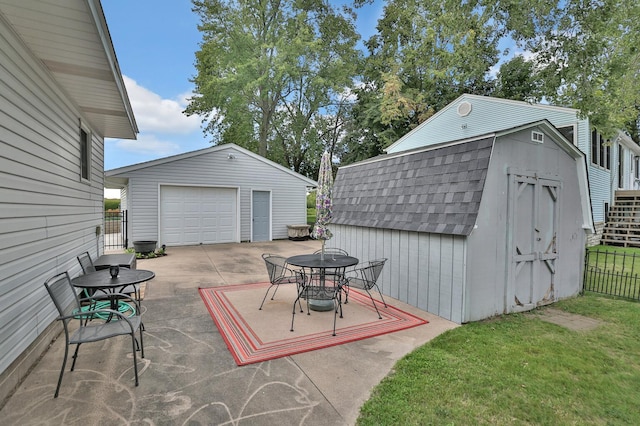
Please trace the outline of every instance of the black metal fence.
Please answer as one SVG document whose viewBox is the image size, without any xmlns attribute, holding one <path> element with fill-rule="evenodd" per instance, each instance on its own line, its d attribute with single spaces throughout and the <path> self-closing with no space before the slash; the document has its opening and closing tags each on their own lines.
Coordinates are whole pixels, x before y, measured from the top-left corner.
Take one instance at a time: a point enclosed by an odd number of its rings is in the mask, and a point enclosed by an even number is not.
<svg viewBox="0 0 640 426">
<path fill-rule="evenodd" d="M 105 211 L 104 217 L 105 221 L 104 232 L 104 248 L 128 248 L 127 210 L 123 211 Z"/>
<path fill-rule="evenodd" d="M 640 300 L 640 254 L 624 252 L 615 252 L 597 249 L 587 250 L 585 261 L 583 289 L 587 291 L 610 295 L 636 300 Z"/>
</svg>

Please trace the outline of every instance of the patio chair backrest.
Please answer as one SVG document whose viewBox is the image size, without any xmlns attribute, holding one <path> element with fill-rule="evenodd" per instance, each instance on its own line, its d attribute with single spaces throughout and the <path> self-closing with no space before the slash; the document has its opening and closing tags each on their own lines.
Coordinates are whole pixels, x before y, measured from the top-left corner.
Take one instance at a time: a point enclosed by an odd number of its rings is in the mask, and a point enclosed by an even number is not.
<svg viewBox="0 0 640 426">
<path fill-rule="evenodd" d="M 323 253 L 330 255 L 334 254 L 335 255 L 342 255 L 349 256 L 348 252 L 342 249 L 338 248 L 325 248 Z M 314 254 L 319 254 L 323 251 L 321 249 L 314 251 Z"/>
<path fill-rule="evenodd" d="M 88 252 L 85 252 L 78 256 L 77 257 L 78 262 L 79 262 L 84 274 L 93 273 L 91 272 L 96 272 L 96 270 L 94 266 L 91 258 Z"/>
<path fill-rule="evenodd" d="M 269 276 L 271 283 L 284 276 L 287 270 L 286 265 L 286 258 L 282 256 L 278 255 L 270 254 L 266 253 L 262 255 L 266 266 Z"/>
<path fill-rule="evenodd" d="M 59 313 L 60 317 L 69 317 L 64 320 L 65 327 L 71 318 L 70 315 L 81 310 L 81 305 L 75 289 L 72 284 L 68 272 L 65 271 L 50 278 L 45 282 L 45 286 L 53 301 Z"/>
<path fill-rule="evenodd" d="M 387 259 L 386 258 L 380 259 L 369 261 L 367 266 L 360 268 L 361 275 L 365 285 L 367 289 L 371 288 L 376 284 L 378 279 Z"/>
</svg>

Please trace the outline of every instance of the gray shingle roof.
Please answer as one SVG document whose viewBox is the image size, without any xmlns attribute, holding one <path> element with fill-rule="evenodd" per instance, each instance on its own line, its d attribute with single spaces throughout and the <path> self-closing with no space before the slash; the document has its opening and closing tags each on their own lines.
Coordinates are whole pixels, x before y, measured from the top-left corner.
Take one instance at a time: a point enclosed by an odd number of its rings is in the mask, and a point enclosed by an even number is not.
<svg viewBox="0 0 640 426">
<path fill-rule="evenodd" d="M 340 168 L 336 177 L 333 192 L 334 209 L 332 223 L 376 228 L 459 235 L 469 235 L 474 227 L 479 208 L 494 140 L 493 136 L 442 147 L 382 157 Z"/>
</svg>

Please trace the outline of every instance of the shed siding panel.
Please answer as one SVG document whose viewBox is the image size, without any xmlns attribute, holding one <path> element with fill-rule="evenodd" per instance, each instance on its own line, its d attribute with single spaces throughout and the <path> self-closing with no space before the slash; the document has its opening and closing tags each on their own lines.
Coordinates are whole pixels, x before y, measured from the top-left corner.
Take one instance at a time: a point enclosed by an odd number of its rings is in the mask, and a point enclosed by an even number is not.
<svg viewBox="0 0 640 426">
<path fill-rule="evenodd" d="M 509 312 L 513 302 L 513 296 L 509 299 L 510 282 L 514 248 L 509 239 L 513 234 L 508 198 L 511 173 L 534 175 L 559 182 L 559 215 L 556 238 L 558 257 L 556 261 L 555 298 L 562 298 L 576 295 L 580 285 L 585 241 L 581 215 L 575 210 L 580 204 L 576 166 L 577 160 L 567 154 L 548 137 L 543 147 L 528 142 L 528 133 L 522 132 L 497 139 L 482 200 L 476 228 L 467 241 L 467 266 L 468 276 L 465 281 L 464 298 L 465 302 L 463 322 L 474 321 Z"/>
<path fill-rule="evenodd" d="M 306 223 L 306 184 L 299 179 L 237 150 L 233 150 L 235 159 L 226 158 L 230 150 L 221 150 L 174 161 L 159 164 L 114 176 L 126 176 L 129 180 L 128 202 L 130 226 L 130 240 L 159 240 L 158 220 L 159 198 L 159 185 L 201 186 L 239 188 L 240 218 L 240 241 L 247 241 L 251 239 L 251 190 L 272 191 L 272 239 L 282 239 L 288 237 L 287 225 Z"/>
<path fill-rule="evenodd" d="M 384 257 L 388 259 L 379 281 L 380 288 L 384 294 L 418 307 L 457 323 L 461 323 L 463 318 L 463 305 L 461 289 L 465 287 L 465 278 L 466 238 L 460 236 L 444 235 L 338 225 L 333 224 L 331 228 L 335 237 L 327 242 L 327 247 L 339 247 L 345 249 L 352 255 L 363 261 Z M 371 247 L 377 247 L 374 252 Z"/>
<path fill-rule="evenodd" d="M 22 42 L 14 38 L 12 30 L 6 27 L 4 19 L 0 19 L 0 106 L 0 231 L 0 342 L 0 371 L 4 371 L 37 337 L 55 318 L 54 308 L 43 286 L 44 280 L 56 273 L 68 270 L 72 276 L 78 274 L 80 269 L 75 258 L 81 251 L 88 251 L 95 257 L 101 242 L 95 231 L 96 227 L 102 224 L 103 198 L 103 138 L 87 128 L 92 133 L 91 167 L 90 182 L 80 180 L 79 122 L 82 118 L 37 61 L 22 48 Z"/>
</svg>

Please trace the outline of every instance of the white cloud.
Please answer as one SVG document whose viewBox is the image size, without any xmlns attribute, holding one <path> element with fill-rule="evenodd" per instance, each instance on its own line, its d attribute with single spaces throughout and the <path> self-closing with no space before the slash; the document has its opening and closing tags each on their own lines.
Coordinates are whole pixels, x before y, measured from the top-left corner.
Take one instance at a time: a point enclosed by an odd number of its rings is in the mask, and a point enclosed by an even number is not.
<svg viewBox="0 0 640 426">
<path fill-rule="evenodd" d="M 157 158 L 176 154 L 181 152 L 181 148 L 179 144 L 174 142 L 159 140 L 154 134 L 143 134 L 141 133 L 136 140 L 117 140 L 116 143 L 117 148 L 128 152 L 151 156 Z"/>
<path fill-rule="evenodd" d="M 200 129 L 201 118 L 197 116 L 186 116 L 182 111 L 187 107 L 187 97 L 191 95 L 185 93 L 181 94 L 175 99 L 164 99 L 159 95 L 137 84 L 136 81 L 124 75 L 123 77 L 138 127 L 141 133 L 159 133 L 188 134 Z"/>
</svg>

